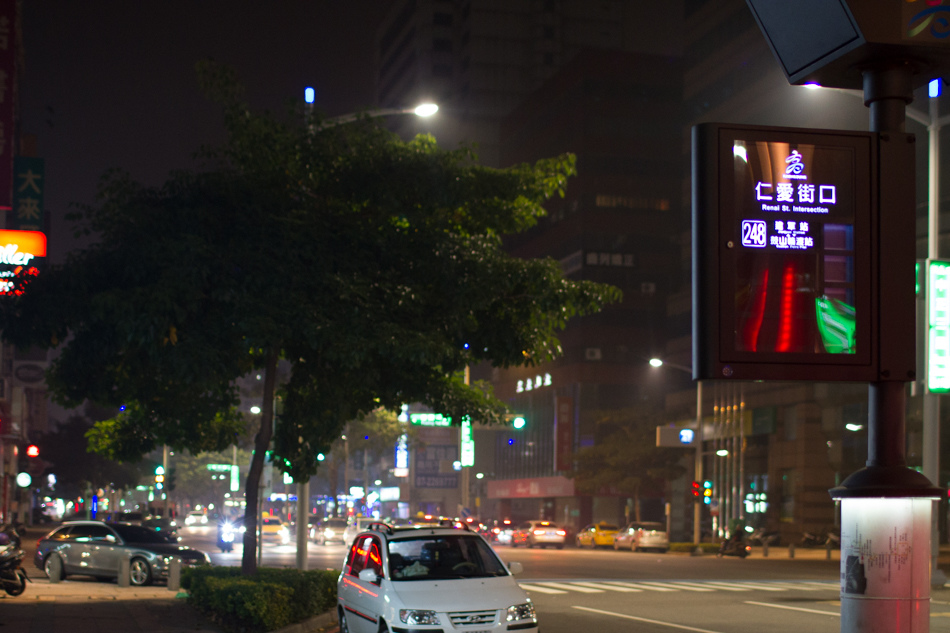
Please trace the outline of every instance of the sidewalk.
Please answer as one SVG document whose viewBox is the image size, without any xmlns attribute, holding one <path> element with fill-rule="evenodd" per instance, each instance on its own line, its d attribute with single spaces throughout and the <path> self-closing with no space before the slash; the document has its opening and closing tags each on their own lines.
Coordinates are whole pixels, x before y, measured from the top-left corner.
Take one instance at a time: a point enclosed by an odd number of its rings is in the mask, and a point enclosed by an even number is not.
<svg viewBox="0 0 950 633">
<path fill-rule="evenodd" d="M 31 581 L 22 595 L 14 598 L 0 593 L 0 629 L 5 633 L 178 633 L 200 631 L 211 633 L 220 633 L 220 629 L 216 628 L 187 603 L 184 595 L 169 591 L 164 585 L 121 588 L 116 583 L 101 582 L 91 579 L 73 579 L 51 584 L 40 571 L 33 570 Z"/>
</svg>

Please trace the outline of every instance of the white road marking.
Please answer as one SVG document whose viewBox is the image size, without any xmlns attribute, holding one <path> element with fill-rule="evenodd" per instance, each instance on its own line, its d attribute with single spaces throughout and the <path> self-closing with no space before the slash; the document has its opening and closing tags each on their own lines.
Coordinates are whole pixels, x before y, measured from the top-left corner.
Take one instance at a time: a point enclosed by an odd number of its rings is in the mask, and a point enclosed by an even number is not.
<svg viewBox="0 0 950 633">
<path fill-rule="evenodd" d="M 827 615 L 836 617 L 840 617 L 840 613 L 834 612 L 811 609 L 766 603 L 751 601 L 745 601 L 746 604 L 754 605 L 773 608 L 791 610 L 809 613 Z"/>
<path fill-rule="evenodd" d="M 579 606 L 572 606 L 576 609 L 598 614 L 612 616 L 637 621 L 666 626 L 683 630 L 692 631 L 698 633 L 719 633 L 719 632 L 667 622 L 639 617 L 625 614 L 611 612 L 602 610 Z"/>
<path fill-rule="evenodd" d="M 571 585 L 582 585 L 588 587 L 599 589 L 605 589 L 610 591 L 625 592 L 638 592 L 642 591 L 641 589 L 620 585 L 616 585 L 608 583 L 596 582 L 576 582 Z"/>
<path fill-rule="evenodd" d="M 553 582 L 541 582 L 539 583 L 532 583 L 533 585 L 538 586 L 548 587 L 570 591 L 572 590 L 584 593 L 602 593 L 604 589 L 595 589 L 587 587 L 579 586 L 572 584 Z"/>
<path fill-rule="evenodd" d="M 526 583 L 519 583 L 519 586 L 523 589 L 527 591 L 535 591 L 540 593 L 553 594 L 564 594 L 568 593 L 568 591 L 557 589 L 550 588 L 534 584 Z"/>
</svg>

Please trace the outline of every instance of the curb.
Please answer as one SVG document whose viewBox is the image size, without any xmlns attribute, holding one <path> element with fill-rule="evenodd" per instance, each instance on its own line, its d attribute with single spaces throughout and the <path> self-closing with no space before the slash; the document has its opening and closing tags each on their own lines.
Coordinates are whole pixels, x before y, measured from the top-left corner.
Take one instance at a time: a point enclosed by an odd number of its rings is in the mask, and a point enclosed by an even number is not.
<svg viewBox="0 0 950 633">
<path fill-rule="evenodd" d="M 302 622 L 292 624 L 270 633 L 313 633 L 324 632 L 329 633 L 329 629 L 338 630 L 337 626 L 336 611 L 332 610 L 312 617 Z"/>
</svg>

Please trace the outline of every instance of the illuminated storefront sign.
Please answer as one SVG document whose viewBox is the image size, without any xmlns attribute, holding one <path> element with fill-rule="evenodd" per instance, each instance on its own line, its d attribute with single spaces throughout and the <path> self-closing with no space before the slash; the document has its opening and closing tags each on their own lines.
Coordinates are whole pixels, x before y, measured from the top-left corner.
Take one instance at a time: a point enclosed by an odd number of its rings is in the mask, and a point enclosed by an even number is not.
<svg viewBox="0 0 950 633">
<path fill-rule="evenodd" d="M 715 311 L 694 308 L 700 330 L 701 352 L 718 368 L 706 376 L 712 378 L 733 377 L 737 368 L 750 369 L 746 377 L 781 379 L 819 379 L 806 366 L 870 367 L 873 355 L 871 326 L 871 262 L 874 137 L 865 133 L 705 124 L 696 127 L 695 139 L 699 166 L 694 162 L 698 206 L 694 208 L 694 242 L 699 299 L 708 301 Z M 872 375 L 870 368 L 859 377 Z"/>
<path fill-rule="evenodd" d="M 462 421 L 460 432 L 460 458 L 461 466 L 465 467 L 474 466 L 475 450 L 475 443 L 473 437 L 471 420 L 466 416 Z"/>
<path fill-rule="evenodd" d="M 395 460 L 393 474 L 396 477 L 409 477 L 409 459 L 408 438 L 404 433 L 398 438 L 395 450 Z"/>
<path fill-rule="evenodd" d="M 46 236 L 42 232 L 34 231 L 0 230 L 0 295 L 22 294 L 22 287 L 18 288 L 17 279 L 21 280 L 38 274 L 41 261 L 46 257 Z"/>
<path fill-rule="evenodd" d="M 545 373 L 543 376 L 539 374 L 535 377 L 517 381 L 516 392 L 520 393 L 548 386 L 552 386 L 552 377 L 550 373 Z"/>
</svg>

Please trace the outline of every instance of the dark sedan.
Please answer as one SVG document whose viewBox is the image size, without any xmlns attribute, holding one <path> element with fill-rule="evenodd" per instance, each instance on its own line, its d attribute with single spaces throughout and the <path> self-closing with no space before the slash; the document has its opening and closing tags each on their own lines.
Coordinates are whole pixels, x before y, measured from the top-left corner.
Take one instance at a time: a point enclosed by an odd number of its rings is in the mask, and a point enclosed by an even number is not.
<svg viewBox="0 0 950 633">
<path fill-rule="evenodd" d="M 180 558 L 183 566 L 194 566 L 211 563 L 206 553 L 191 548 L 179 546 L 176 540 L 164 532 L 133 525 L 95 521 L 71 521 L 64 524 L 39 540 L 34 561 L 35 566 L 52 576 L 56 568 L 54 560 L 58 559 L 61 579 L 71 575 L 86 575 L 105 579 L 118 577 L 119 563 L 124 556 L 130 559 L 130 582 L 135 585 L 146 585 L 157 579 L 167 577 L 169 564 L 174 556 Z"/>
</svg>

